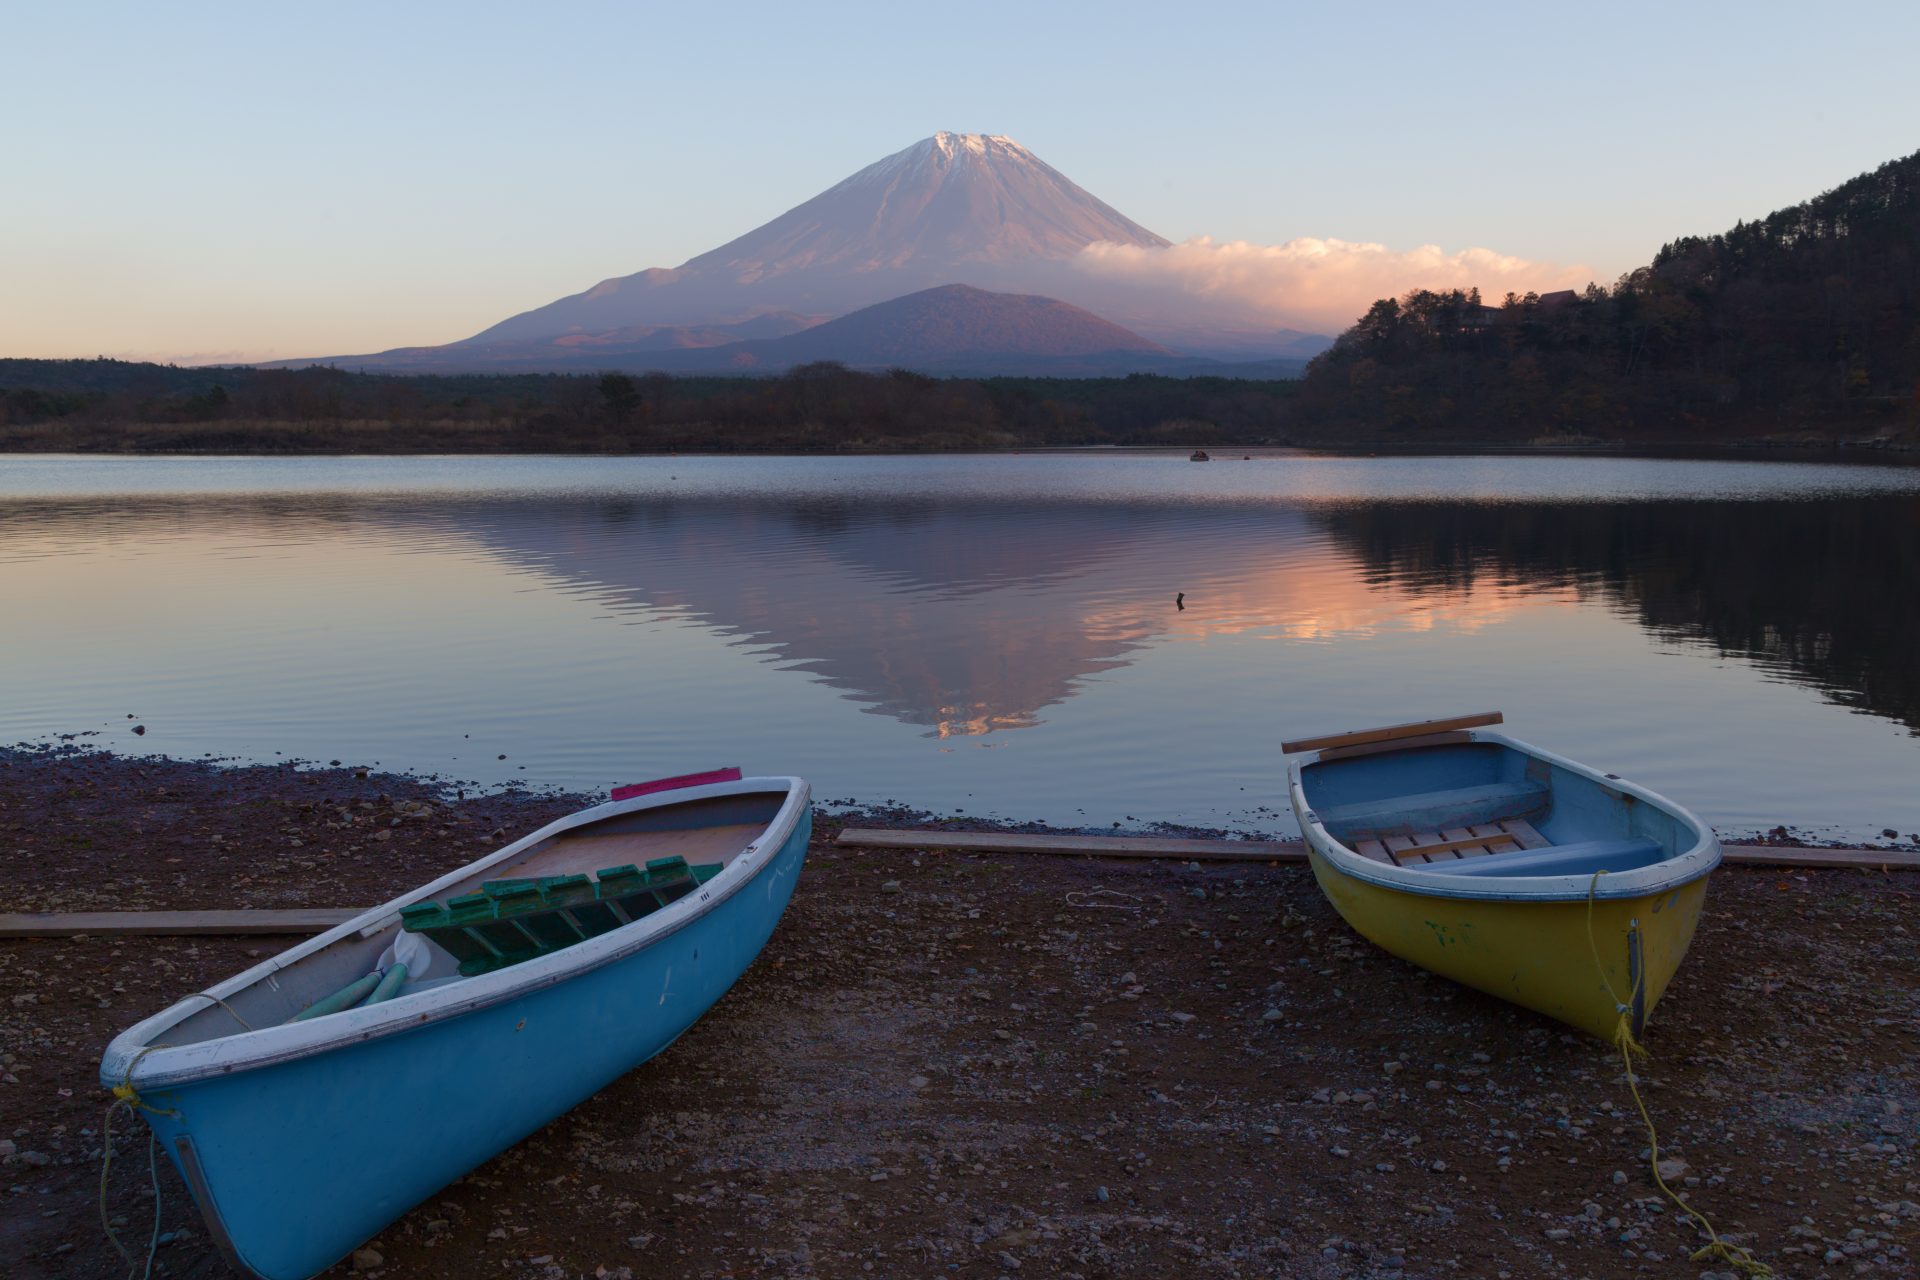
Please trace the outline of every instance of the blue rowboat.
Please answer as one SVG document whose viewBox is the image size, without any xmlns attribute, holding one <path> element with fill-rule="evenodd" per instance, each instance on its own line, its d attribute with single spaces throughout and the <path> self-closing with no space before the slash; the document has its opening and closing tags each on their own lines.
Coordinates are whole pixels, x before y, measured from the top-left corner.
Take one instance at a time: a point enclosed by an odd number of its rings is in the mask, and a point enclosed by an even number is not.
<svg viewBox="0 0 1920 1280">
<path fill-rule="evenodd" d="M 214 1241 L 243 1276 L 300 1280 L 326 1268 L 438 1189 L 544 1125 L 672 1043 L 726 992 L 764 947 L 795 888 L 811 830 L 808 786 L 796 777 L 746 778 L 727 772 L 621 790 L 615 800 L 566 816 L 500 850 L 176 1004 L 116 1037 L 102 1059 L 101 1082 L 136 1103 L 192 1191 Z M 492 918 L 462 933 L 455 912 L 430 900 L 472 901 Z M 548 949 L 531 941 L 571 919 L 581 922 L 576 941 Z M 558 904 L 517 918 L 496 892 Z M 523 953 L 497 945 L 501 928 L 525 922 Z M 595 934 L 587 916 L 602 909 L 619 915 Z M 333 998 L 350 1007 L 300 1018 Z M 350 1003 L 362 988 L 387 995 Z"/>
<path fill-rule="evenodd" d="M 1346 922 L 1377 946 L 1431 971 L 1545 1014 L 1607 1040 L 1639 1035 L 1690 946 L 1721 848 L 1709 826 L 1679 805 L 1643 787 L 1493 731 L 1502 716 L 1492 713 L 1288 742 L 1291 800 L 1304 835 L 1315 880 Z"/>
</svg>

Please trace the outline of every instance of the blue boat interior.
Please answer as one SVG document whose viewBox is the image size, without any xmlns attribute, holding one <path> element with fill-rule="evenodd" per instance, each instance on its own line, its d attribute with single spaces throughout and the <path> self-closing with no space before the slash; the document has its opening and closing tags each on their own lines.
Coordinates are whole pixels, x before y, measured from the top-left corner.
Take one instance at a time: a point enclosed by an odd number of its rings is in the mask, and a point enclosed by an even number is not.
<svg viewBox="0 0 1920 1280">
<path fill-rule="evenodd" d="M 1656 864 L 1687 850 L 1697 838 L 1689 824 L 1663 809 L 1595 779 L 1501 743 L 1473 741 L 1344 754 L 1334 751 L 1301 766 L 1301 783 L 1310 809 L 1336 840 L 1360 855 L 1392 865 L 1453 875 L 1488 877 L 1590 876 L 1597 871 L 1619 872 Z"/>
<path fill-rule="evenodd" d="M 605 909 L 612 918 L 583 928 L 566 943 L 637 926 L 641 919 L 710 880 L 763 835 L 788 797 L 783 790 L 698 799 L 647 808 L 574 827 L 542 840 L 407 907 L 417 928 L 407 929 L 400 910 L 264 976 L 166 1029 L 159 1038 L 175 1045 L 201 1042 L 458 983 L 503 966 L 479 962 L 460 944 L 477 930 L 444 928 L 456 919 L 446 908 L 465 901 L 467 916 L 488 916 L 478 931 L 512 928 L 518 934 L 556 931 L 561 912 L 548 909 L 564 903 L 574 915 Z M 557 933 L 544 948 L 528 947 L 513 963 L 561 947 Z M 526 929 L 506 920 L 518 906 L 528 907 Z"/>
</svg>

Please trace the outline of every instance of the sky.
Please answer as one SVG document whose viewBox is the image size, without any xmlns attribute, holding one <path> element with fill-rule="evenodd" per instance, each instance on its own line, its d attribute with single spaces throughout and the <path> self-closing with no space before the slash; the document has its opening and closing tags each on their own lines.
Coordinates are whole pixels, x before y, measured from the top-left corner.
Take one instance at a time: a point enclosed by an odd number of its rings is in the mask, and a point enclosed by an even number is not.
<svg viewBox="0 0 1920 1280">
<path fill-rule="evenodd" d="M 1011 135 L 1101 199 L 1183 247 L 1186 257 L 1130 268 L 1247 277 L 1280 316 L 1331 317 L 1380 293 L 1452 277 L 1609 281 L 1679 234 L 1708 233 L 1796 202 L 1920 146 L 1920 5 L 1857 3 L 1827 10 L 1771 3 L 1396 5 L 974 3 L 958 7 L 853 3 L 694 5 L 617 4 L 51 4 L 0 0 L 9 69 L 0 80 L 0 356 L 114 356 L 194 363 L 349 353 L 454 340 L 608 277 L 675 264 L 755 227 L 871 162 L 942 129 Z M 1311 309 L 1287 308 L 1303 246 L 1333 244 L 1354 267 Z"/>
</svg>

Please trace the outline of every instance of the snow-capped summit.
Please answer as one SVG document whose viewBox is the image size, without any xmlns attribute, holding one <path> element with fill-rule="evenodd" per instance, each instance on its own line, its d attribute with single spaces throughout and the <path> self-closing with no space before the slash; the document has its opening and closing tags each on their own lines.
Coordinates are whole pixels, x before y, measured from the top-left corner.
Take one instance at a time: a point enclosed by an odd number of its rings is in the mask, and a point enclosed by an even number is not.
<svg viewBox="0 0 1920 1280">
<path fill-rule="evenodd" d="M 968 134 L 941 131 L 871 165 L 838 184 L 842 187 L 881 179 L 906 172 L 947 169 L 959 163 L 1043 165 L 1033 153 L 1013 139 L 1002 135 Z"/>
<path fill-rule="evenodd" d="M 1032 293 L 1038 272 L 1048 272 L 1097 241 L 1156 248 L 1169 244 L 1082 189 L 1014 140 L 1005 136 L 940 132 L 878 161 L 751 232 L 671 270 L 652 269 L 604 281 L 592 289 L 509 319 L 467 341 L 484 345 L 643 325 L 715 323 L 775 310 L 834 315 L 925 288 L 955 283 Z"/>
</svg>

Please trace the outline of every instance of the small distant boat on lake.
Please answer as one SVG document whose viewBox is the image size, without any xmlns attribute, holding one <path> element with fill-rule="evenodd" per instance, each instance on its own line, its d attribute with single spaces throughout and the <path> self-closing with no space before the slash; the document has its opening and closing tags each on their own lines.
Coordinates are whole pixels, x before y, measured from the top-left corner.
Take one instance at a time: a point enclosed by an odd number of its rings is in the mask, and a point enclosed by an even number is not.
<svg viewBox="0 0 1920 1280">
<path fill-rule="evenodd" d="M 243 1276 L 300 1280 L 326 1268 L 441 1187 L 552 1120 L 675 1041 L 743 974 L 771 935 L 797 882 L 812 826 L 806 782 L 720 771 L 621 788 L 609 802 L 579 811 L 150 1017 L 114 1039 L 102 1059 L 101 1082 L 136 1103 L 192 1191 L 215 1243 Z"/>
<path fill-rule="evenodd" d="M 1289 773 L 1291 802 L 1305 837 L 1313 874 L 1335 908 L 1364 937 L 1404 960 L 1612 1041 L 1623 1023 L 1637 1039 L 1688 950 L 1721 849 L 1711 829 L 1689 811 L 1647 789 L 1483 727 L 1503 720 L 1496 712 L 1287 742 Z"/>
<path fill-rule="evenodd" d="M 1210 456 L 1206 451 L 1196 449 L 1190 456 L 1189 461 L 1196 462 L 1200 462 L 1211 461 Z"/>
</svg>

